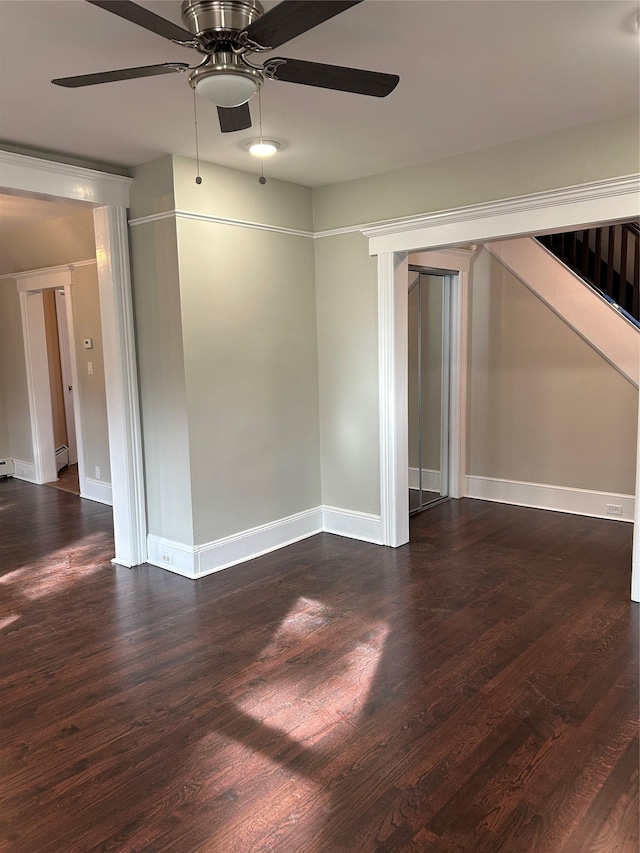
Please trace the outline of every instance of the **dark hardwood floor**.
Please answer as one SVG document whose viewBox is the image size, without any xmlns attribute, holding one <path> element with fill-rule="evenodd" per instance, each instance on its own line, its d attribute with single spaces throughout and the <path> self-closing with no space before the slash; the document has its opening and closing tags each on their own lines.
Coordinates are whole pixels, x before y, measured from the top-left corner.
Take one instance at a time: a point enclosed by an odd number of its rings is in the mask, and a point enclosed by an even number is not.
<svg viewBox="0 0 640 853">
<path fill-rule="evenodd" d="M 58 480 L 43 484 L 46 486 L 68 492 L 77 496 L 80 494 L 78 464 L 74 463 L 63 467 L 58 473 Z"/>
<path fill-rule="evenodd" d="M 53 489 L 0 480 L 1 647 L 0 848 L 8 853 L 258 853 L 374 853 L 469 851 L 473 853 L 638 853 L 638 608 L 629 601 L 631 525 L 467 500 L 449 501 L 413 519 L 411 545 L 394 550 L 322 534 L 238 567 L 193 582 L 149 566 L 131 570 L 113 566 L 110 509 Z"/>
</svg>

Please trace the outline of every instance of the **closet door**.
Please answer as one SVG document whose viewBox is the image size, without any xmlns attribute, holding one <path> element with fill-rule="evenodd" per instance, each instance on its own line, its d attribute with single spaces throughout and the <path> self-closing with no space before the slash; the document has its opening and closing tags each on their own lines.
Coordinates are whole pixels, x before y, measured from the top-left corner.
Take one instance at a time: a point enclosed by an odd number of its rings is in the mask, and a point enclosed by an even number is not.
<svg viewBox="0 0 640 853">
<path fill-rule="evenodd" d="M 449 417 L 450 277 L 442 272 L 412 269 L 409 275 L 409 458 L 410 512 L 415 512 L 448 497 Z"/>
</svg>

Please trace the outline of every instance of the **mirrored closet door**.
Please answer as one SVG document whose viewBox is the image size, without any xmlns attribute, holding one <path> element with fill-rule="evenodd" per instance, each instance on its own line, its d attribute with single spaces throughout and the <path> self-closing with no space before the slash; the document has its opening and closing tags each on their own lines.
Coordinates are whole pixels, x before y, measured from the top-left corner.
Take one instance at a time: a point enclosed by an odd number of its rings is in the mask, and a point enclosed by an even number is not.
<svg viewBox="0 0 640 853">
<path fill-rule="evenodd" d="M 448 468 L 449 406 L 449 381 L 450 275 L 442 271 L 426 270 L 410 267 L 409 274 L 408 346 L 409 468 L 409 514 L 418 512 L 447 497 L 449 486 Z"/>
</svg>

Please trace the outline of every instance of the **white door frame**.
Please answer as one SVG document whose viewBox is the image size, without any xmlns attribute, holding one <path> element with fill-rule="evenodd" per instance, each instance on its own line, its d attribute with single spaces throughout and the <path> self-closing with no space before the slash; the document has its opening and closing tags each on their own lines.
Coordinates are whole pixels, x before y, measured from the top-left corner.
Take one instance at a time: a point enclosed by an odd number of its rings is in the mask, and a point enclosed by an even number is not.
<svg viewBox="0 0 640 853">
<path fill-rule="evenodd" d="M 380 487 L 383 543 L 395 548 L 408 542 L 408 514 L 406 510 L 408 485 L 407 374 L 406 353 L 408 253 L 457 246 L 516 236 L 583 228 L 612 221 L 621 221 L 636 218 L 640 199 L 640 175 L 633 175 L 598 182 L 484 204 L 475 205 L 387 223 L 363 229 L 362 233 L 369 239 L 369 254 L 378 256 L 378 299 L 380 414 Z M 632 598 L 640 601 L 640 474 L 636 489 L 632 589 Z M 640 470 L 640 425 L 638 435 L 638 466 Z"/>
<path fill-rule="evenodd" d="M 69 342 L 75 340 L 72 292 L 73 272 L 79 266 L 96 265 L 96 259 L 60 266 L 26 271 L 5 276 L 16 280 L 20 299 L 30 415 L 31 419 L 34 462 L 34 482 L 40 484 L 58 480 L 52 420 L 51 394 L 42 291 L 50 289 L 63 290 L 65 297 L 65 318 L 59 318 L 59 327 L 63 329 L 68 343 L 71 378 L 75 396 L 73 414 L 79 478 L 80 496 L 111 504 L 111 498 L 102 494 L 98 497 L 89 494 L 81 413 L 82 409 L 76 352 Z"/>
<path fill-rule="evenodd" d="M 146 523 L 141 434 L 126 213 L 129 201 L 130 178 L 7 152 L 0 151 L 0 192 L 12 194 L 88 202 L 93 208 L 103 344 L 111 468 L 115 548 L 114 562 L 127 566 L 134 566 L 146 561 Z"/>
</svg>

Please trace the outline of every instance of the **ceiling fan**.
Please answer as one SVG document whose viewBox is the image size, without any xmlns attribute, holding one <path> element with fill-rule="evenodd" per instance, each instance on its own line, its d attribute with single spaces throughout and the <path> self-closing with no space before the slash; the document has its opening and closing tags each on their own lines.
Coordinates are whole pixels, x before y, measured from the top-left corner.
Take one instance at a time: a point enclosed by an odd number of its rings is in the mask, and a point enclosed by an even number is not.
<svg viewBox="0 0 640 853">
<path fill-rule="evenodd" d="M 181 9 L 185 29 L 129 0 L 86 0 L 93 5 L 100 7 L 182 46 L 195 49 L 204 58 L 195 65 L 173 62 L 56 79 L 51 82 L 57 85 L 72 88 L 128 79 L 187 71 L 189 82 L 195 91 L 217 105 L 222 133 L 244 130 L 252 126 L 248 102 L 258 91 L 266 78 L 383 98 L 391 93 L 400 80 L 396 75 L 280 57 L 269 58 L 261 65 L 254 64 L 250 55 L 268 52 L 357 4 L 363 0 L 284 0 L 265 13 L 260 0 L 184 0 Z"/>
</svg>

